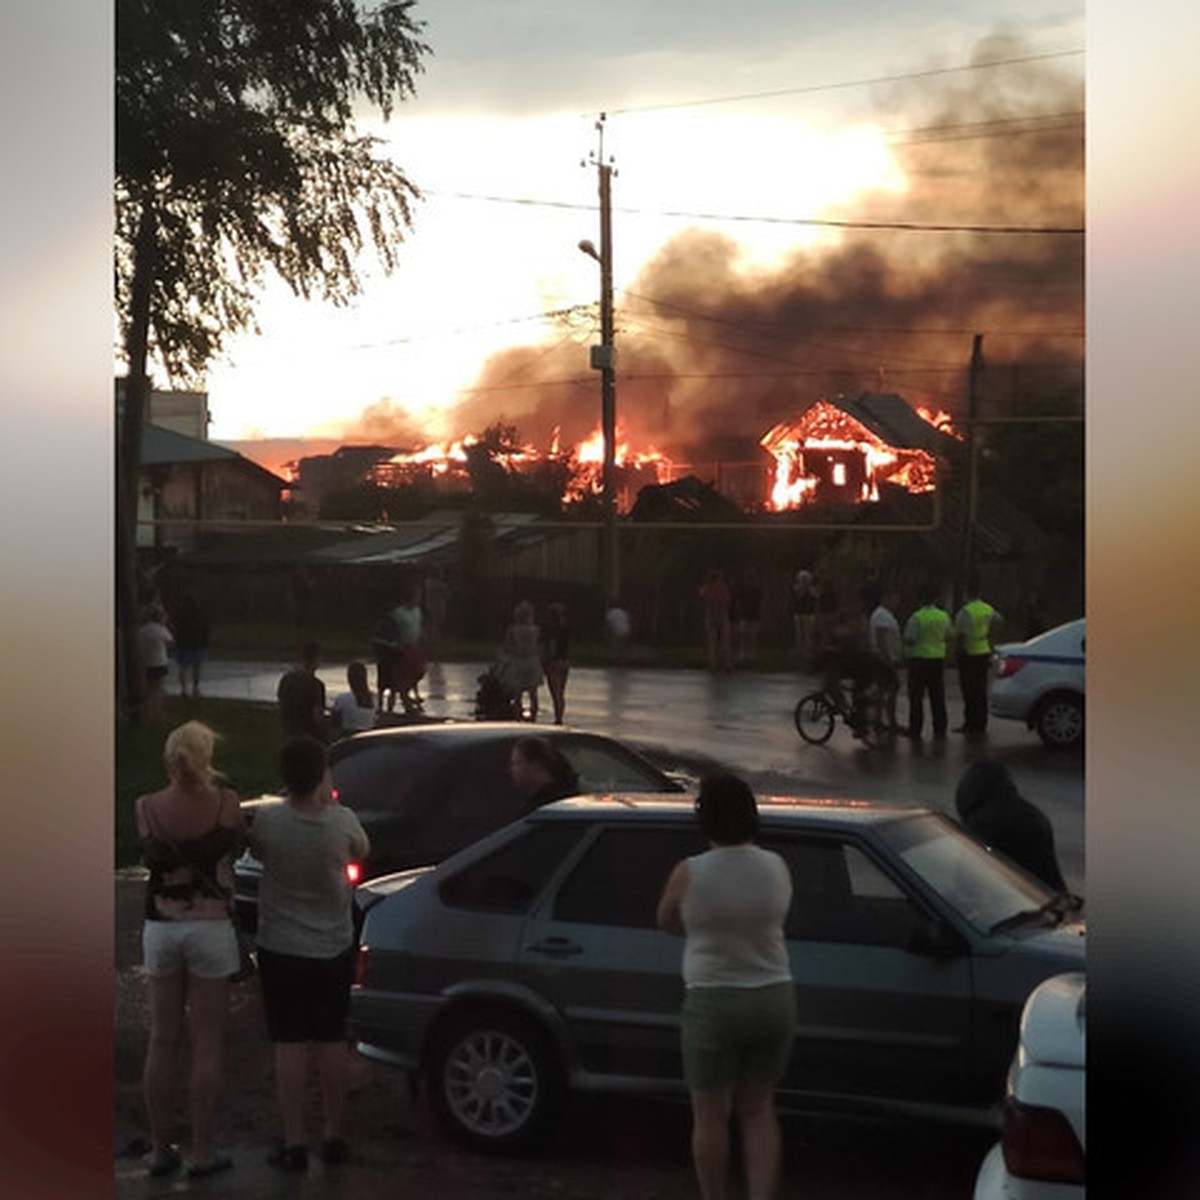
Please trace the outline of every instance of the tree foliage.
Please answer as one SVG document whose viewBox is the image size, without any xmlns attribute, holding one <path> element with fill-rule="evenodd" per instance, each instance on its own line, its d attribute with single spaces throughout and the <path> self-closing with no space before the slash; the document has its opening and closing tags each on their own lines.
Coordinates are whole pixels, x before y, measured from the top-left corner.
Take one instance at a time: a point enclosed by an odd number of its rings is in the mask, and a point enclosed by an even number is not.
<svg viewBox="0 0 1200 1200">
<path fill-rule="evenodd" d="M 116 0 L 116 291 L 123 351 L 129 347 L 138 261 L 150 280 L 148 350 L 174 380 L 195 380 L 230 333 L 254 327 L 254 298 L 271 268 L 298 294 L 343 303 L 360 290 L 358 254 L 371 249 L 386 271 L 393 269 L 419 193 L 400 167 L 379 153 L 380 140 L 360 131 L 356 119 L 374 109 L 386 120 L 397 102 L 411 94 L 426 52 L 411 0 L 389 3 L 369 14 L 346 0 Z"/>
</svg>

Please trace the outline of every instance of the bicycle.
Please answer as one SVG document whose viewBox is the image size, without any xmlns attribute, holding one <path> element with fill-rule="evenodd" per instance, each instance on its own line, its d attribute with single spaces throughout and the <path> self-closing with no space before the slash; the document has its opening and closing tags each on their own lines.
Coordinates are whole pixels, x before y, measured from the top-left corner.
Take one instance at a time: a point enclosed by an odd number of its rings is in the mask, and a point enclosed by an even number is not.
<svg viewBox="0 0 1200 1200">
<path fill-rule="evenodd" d="M 822 745 L 830 739 L 840 718 L 856 737 L 860 737 L 868 744 L 872 744 L 872 735 L 884 735 L 887 731 L 877 727 L 872 731 L 861 715 L 879 704 L 880 697 L 873 686 L 856 698 L 849 712 L 823 687 L 803 695 L 796 705 L 793 714 L 794 723 L 800 737 L 811 745 Z"/>
</svg>

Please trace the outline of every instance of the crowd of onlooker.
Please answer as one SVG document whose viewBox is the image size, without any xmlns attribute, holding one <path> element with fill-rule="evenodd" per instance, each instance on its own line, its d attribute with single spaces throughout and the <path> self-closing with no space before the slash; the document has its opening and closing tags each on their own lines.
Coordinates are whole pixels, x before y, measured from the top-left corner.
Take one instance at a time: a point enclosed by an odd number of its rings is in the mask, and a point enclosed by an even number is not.
<svg viewBox="0 0 1200 1200">
<path fill-rule="evenodd" d="M 321 1161 L 337 1165 L 353 1158 L 344 1120 L 354 1058 L 348 1022 L 357 945 L 348 865 L 368 855 L 369 839 L 355 813 L 339 803 L 323 742 L 305 732 L 286 738 L 278 755 L 283 803 L 260 808 L 248 829 L 238 799 L 213 765 L 215 734 L 192 720 L 171 731 L 164 746 L 165 786 L 134 801 L 147 878 L 143 930 L 143 962 L 149 990 L 149 1027 L 143 1081 L 150 1137 L 149 1174 L 205 1178 L 231 1169 L 234 1160 L 216 1144 L 217 1115 L 224 1082 L 224 1026 L 241 961 L 233 904 L 233 860 L 247 845 L 261 862 L 256 943 L 257 974 L 267 1037 L 273 1049 L 279 1135 L 265 1159 L 284 1173 L 306 1171 L 314 1143 Z M 796 1033 L 796 998 L 782 929 L 793 887 L 787 866 L 778 855 L 755 845 L 758 807 L 749 786 L 731 774 L 702 779 L 695 802 L 696 821 L 709 849 L 680 861 L 664 883 L 657 913 L 661 929 L 684 936 L 680 1033 L 684 1077 L 692 1103 L 694 1164 L 702 1195 L 724 1195 L 731 1118 L 741 1126 L 748 1196 L 772 1197 L 779 1169 L 779 1131 L 772 1098 Z M 954 803 L 966 828 L 1059 893 L 1065 891 L 1048 819 L 1020 794 L 1003 765 L 983 759 L 970 765 L 958 784 Z M 507 770 L 533 808 L 576 793 L 579 782 L 566 758 L 544 737 L 525 736 L 514 742 Z M 319 1134 L 308 1128 L 304 1097 L 314 1074 L 321 1098 Z M 187 1160 L 177 1142 L 179 1094 L 186 1069 Z"/>
</svg>

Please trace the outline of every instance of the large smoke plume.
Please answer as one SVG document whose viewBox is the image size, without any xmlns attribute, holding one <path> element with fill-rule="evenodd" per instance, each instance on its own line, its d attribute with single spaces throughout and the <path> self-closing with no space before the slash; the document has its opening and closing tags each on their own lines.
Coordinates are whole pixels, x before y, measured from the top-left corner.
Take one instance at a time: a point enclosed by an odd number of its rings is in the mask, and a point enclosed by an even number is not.
<svg viewBox="0 0 1200 1200">
<path fill-rule="evenodd" d="M 774 270 L 743 271 L 734 239 L 693 229 L 670 241 L 616 300 L 618 407 L 621 423 L 636 446 L 652 446 L 682 461 L 751 459 L 760 436 L 776 422 L 793 417 L 821 396 L 864 389 L 897 391 L 913 404 L 961 412 L 973 333 L 985 334 L 982 411 L 998 411 L 1036 397 L 1078 403 L 1082 387 L 1082 338 L 1083 304 L 1083 237 L 1070 233 L 990 234 L 978 232 L 847 231 L 837 243 L 818 250 L 799 250 Z M 952 225 L 1080 227 L 1083 222 L 1083 100 L 1081 78 L 1057 59 L 908 80 L 876 95 L 882 126 L 912 131 L 898 136 L 895 151 L 910 183 L 906 193 L 857 196 L 851 210 L 823 215 L 837 219 Z M 517 346 L 490 358 L 477 384 L 479 391 L 455 410 L 451 424 L 461 434 L 476 433 L 499 419 L 516 424 L 523 439 L 544 447 L 557 426 L 566 445 L 579 440 L 598 424 L 598 377 L 586 367 L 590 336 L 567 339 L 556 348 Z M 1029 48 L 1009 37 L 993 37 L 976 47 L 976 63 L 1029 55 Z"/>
</svg>

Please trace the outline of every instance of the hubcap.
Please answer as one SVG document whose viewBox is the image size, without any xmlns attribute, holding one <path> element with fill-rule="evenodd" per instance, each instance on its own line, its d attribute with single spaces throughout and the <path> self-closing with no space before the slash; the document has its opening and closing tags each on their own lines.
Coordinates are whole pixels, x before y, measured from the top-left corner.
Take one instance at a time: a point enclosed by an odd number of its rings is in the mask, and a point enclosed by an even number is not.
<svg viewBox="0 0 1200 1200">
<path fill-rule="evenodd" d="M 526 1047 L 517 1039 L 506 1032 L 481 1030 L 470 1033 L 454 1046 L 446 1060 L 443 1089 L 448 1106 L 458 1122 L 472 1132 L 485 1137 L 502 1137 L 519 1131 L 532 1118 L 538 1098 L 538 1081 L 536 1067 Z"/>
<path fill-rule="evenodd" d="M 1068 744 L 1078 740 L 1082 732 L 1082 714 L 1074 705 L 1067 703 L 1056 703 L 1047 708 L 1044 718 L 1044 726 L 1050 739 L 1057 744 Z"/>
</svg>

